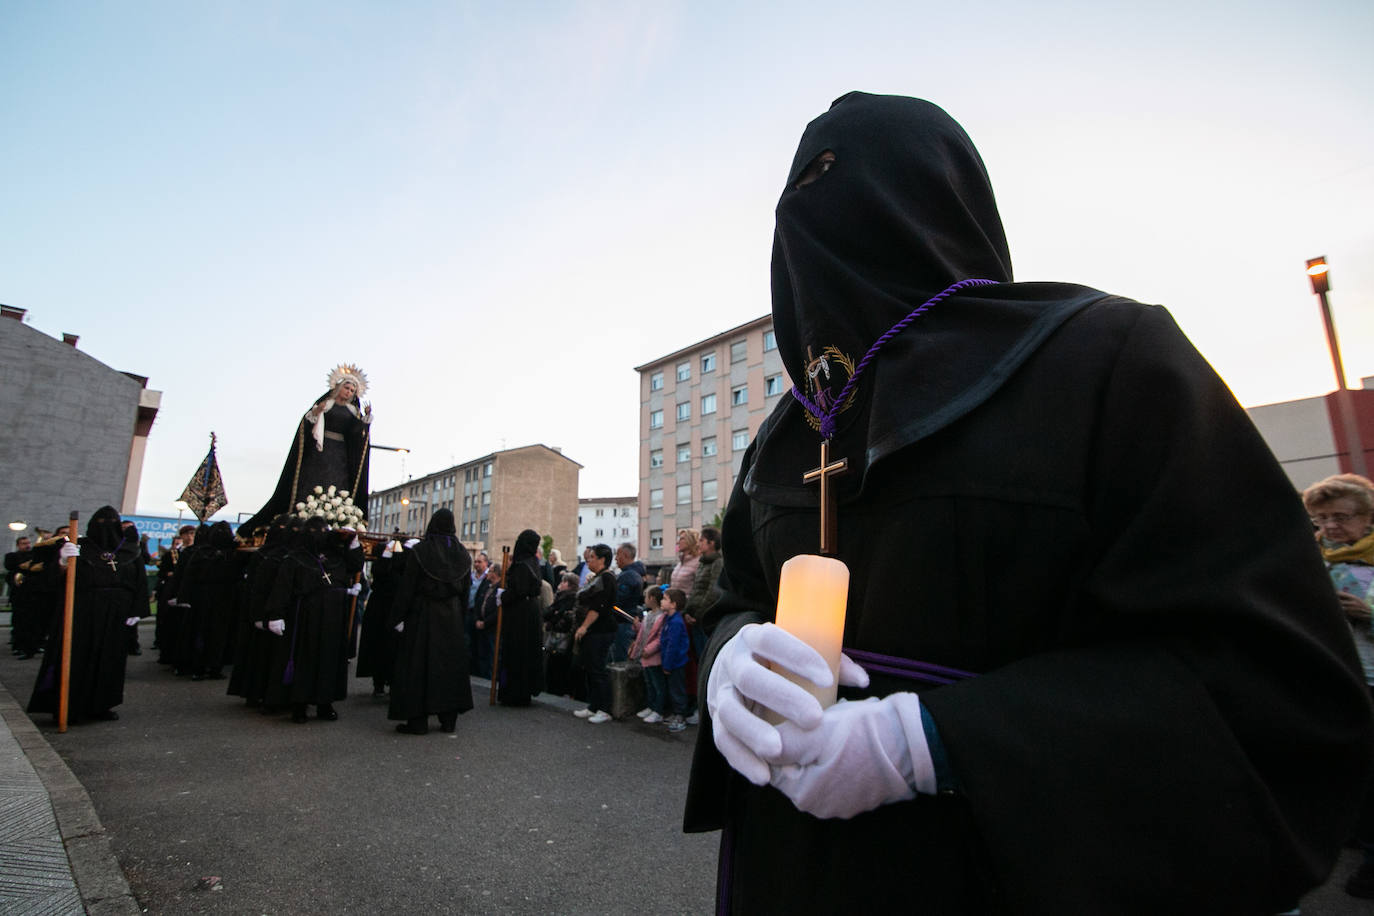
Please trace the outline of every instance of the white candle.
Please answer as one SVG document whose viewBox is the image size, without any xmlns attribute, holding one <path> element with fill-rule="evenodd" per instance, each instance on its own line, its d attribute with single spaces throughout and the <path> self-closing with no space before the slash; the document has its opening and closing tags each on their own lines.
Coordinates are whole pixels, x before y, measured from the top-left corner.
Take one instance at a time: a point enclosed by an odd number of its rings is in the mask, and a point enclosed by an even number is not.
<svg viewBox="0 0 1374 916">
<path fill-rule="evenodd" d="M 836 703 L 838 671 L 842 647 L 849 577 L 847 566 L 841 560 L 817 555 L 797 555 L 782 565 L 775 623 L 815 649 L 830 668 L 832 675 L 832 686 L 824 688 L 818 687 L 808 680 L 779 667 L 779 672 L 815 696 L 823 708 Z M 782 719 L 770 716 L 775 723 Z"/>
</svg>

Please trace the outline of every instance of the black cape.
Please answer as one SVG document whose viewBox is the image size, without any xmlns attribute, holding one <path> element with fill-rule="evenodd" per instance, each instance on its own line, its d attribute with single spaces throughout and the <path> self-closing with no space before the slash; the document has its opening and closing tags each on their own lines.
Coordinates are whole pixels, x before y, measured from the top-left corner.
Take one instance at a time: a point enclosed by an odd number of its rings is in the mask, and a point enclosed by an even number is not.
<svg viewBox="0 0 1374 916">
<path fill-rule="evenodd" d="M 468 651 L 464 629 L 464 613 L 468 586 L 469 554 L 453 536 L 426 539 L 404 554 L 404 571 L 391 611 L 391 624 L 405 623 L 399 638 L 387 717 L 405 720 L 436 714 L 443 718 L 474 708 L 467 663 Z"/>
<path fill-rule="evenodd" d="M 498 699 L 503 705 L 520 706 L 530 705 L 531 698 L 542 691 L 544 684 L 542 622 L 540 598 L 542 578 L 534 550 L 538 543 L 538 535 L 531 530 L 527 530 L 518 537 L 506 577 L 506 587 L 501 596 L 501 638 L 498 679 Z"/>
<path fill-rule="evenodd" d="M 936 688 L 876 675 L 868 694 L 918 689 L 946 750 L 952 790 L 835 821 L 802 814 L 779 791 L 747 784 L 715 751 L 710 718 L 704 714 L 688 789 L 686 830 L 726 829 L 721 848 L 723 908 L 741 911 L 858 911 L 898 905 L 939 913 L 1273 913 L 1326 876 L 1350 822 L 1374 748 L 1370 709 L 1348 636 L 1294 492 L 1240 406 L 1163 310 L 1070 285 L 1009 284 L 944 301 L 882 350 L 838 425 L 832 457 L 849 457 L 855 469 L 839 479 L 839 555 L 851 572 L 844 646 L 977 673 L 976 678 Z M 855 360 L 886 326 L 960 276 L 996 275 L 1005 247 L 980 162 L 957 125 L 928 103 L 850 95 L 808 129 L 794 177 L 824 148 L 837 151 L 835 166 L 811 187 L 830 196 L 815 214 L 798 216 L 792 184 L 779 204 L 773 318 L 792 377 L 806 381 L 807 355 L 830 345 Z M 790 397 L 776 408 L 747 452 L 723 522 L 723 596 L 705 620 L 713 635 L 700 671 L 703 691 L 719 647 L 745 623 L 772 619 L 781 563 L 818 548 L 817 495 L 800 477 L 816 464 L 819 435 Z M 913 278 L 877 243 L 865 265 L 865 224 L 892 232 L 902 217 L 912 219 Z M 916 149 L 956 150 L 908 185 L 880 173 L 909 165 L 889 147 L 908 138 Z M 882 214 L 880 183 L 931 200 L 931 211 L 898 199 L 894 218 L 860 220 L 845 209 L 855 200 Z M 828 209 L 856 235 L 846 241 L 824 237 Z M 936 140 L 909 139 L 900 127 L 912 123 Z M 887 120 L 893 137 L 874 138 L 872 126 Z"/>
</svg>

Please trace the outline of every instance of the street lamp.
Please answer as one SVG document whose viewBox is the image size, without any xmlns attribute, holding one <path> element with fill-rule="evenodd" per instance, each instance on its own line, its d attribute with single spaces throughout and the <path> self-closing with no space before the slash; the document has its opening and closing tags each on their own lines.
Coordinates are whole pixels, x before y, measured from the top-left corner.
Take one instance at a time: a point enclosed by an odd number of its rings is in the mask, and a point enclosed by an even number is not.
<svg viewBox="0 0 1374 916">
<path fill-rule="evenodd" d="M 188 504 L 182 500 L 178 500 L 173 503 L 173 506 L 178 510 L 178 524 L 181 521 L 183 512 L 189 509 Z"/>
<path fill-rule="evenodd" d="M 17 532 L 26 530 L 28 526 L 27 523 L 21 520 L 15 520 L 7 524 L 10 531 Z"/>
<path fill-rule="evenodd" d="M 1324 256 L 1306 260 L 1306 267 L 1313 293 L 1318 297 L 1337 386 L 1337 402 L 1344 430 L 1351 471 L 1362 476 L 1367 476 L 1365 457 L 1353 396 L 1347 384 L 1335 328 L 1327 295 L 1330 289 L 1329 267 Z"/>
<path fill-rule="evenodd" d="M 408 507 L 413 503 L 419 503 L 423 505 L 424 509 L 421 516 L 421 531 L 424 527 L 428 520 L 429 511 L 431 507 L 431 501 L 427 498 L 421 498 L 413 499 L 407 496 L 403 496 L 400 502 L 404 506 Z"/>
</svg>

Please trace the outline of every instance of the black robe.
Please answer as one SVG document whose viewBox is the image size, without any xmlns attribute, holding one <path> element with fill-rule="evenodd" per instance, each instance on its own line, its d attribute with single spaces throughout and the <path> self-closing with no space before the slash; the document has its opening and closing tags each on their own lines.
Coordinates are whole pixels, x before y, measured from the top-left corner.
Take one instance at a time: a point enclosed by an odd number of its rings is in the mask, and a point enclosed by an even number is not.
<svg viewBox="0 0 1374 916">
<path fill-rule="evenodd" d="M 839 820 L 804 815 L 777 789 L 749 785 L 715 750 L 712 720 L 703 714 L 687 795 L 686 829 L 723 828 L 721 886 L 725 908 L 745 912 L 860 912 L 894 907 L 932 913 L 1275 913 L 1325 877 L 1347 832 L 1374 754 L 1374 721 L 1351 642 L 1294 491 L 1241 407 L 1164 311 L 1070 284 L 1012 284 L 1010 257 L 986 172 L 969 138 L 947 114 L 923 101 L 851 93 L 806 128 L 777 208 L 772 291 L 776 342 L 790 376 L 833 423 L 810 417 L 795 397 L 783 397 L 747 451 L 723 521 L 723 595 L 703 621 L 712 633 L 699 681 L 706 686 L 719 648 L 747 622 L 772 619 L 781 564 L 819 547 L 817 489 L 801 480 L 819 461 L 820 429 L 850 469 L 838 479 L 838 555 L 851 571 L 843 645 L 856 651 L 956 668 L 976 676 L 931 688 L 875 671 L 869 695 L 918 690 L 936 736 L 942 791 Z M 969 279 L 999 282 L 940 300 L 941 291 Z M 863 372 L 865 351 L 892 328 L 897 330 Z"/>
<path fill-rule="evenodd" d="M 390 719 L 406 720 L 436 715 L 445 718 L 473 709 L 464 621 L 470 559 L 462 547 L 444 549 L 440 544 L 427 539 L 403 554 L 404 567 L 389 619 L 391 627 L 405 623 L 398 639 L 388 713 Z"/>
<path fill-rule="evenodd" d="M 347 697 L 348 619 L 353 597 L 347 593 L 354 572 L 361 570 L 361 551 L 346 552 L 332 548 L 319 555 L 306 548 L 295 548 L 281 561 L 267 606 L 267 620 L 285 620 L 285 634 L 276 638 L 264 702 L 272 706 L 297 705 L 327 705 Z"/>
<path fill-rule="evenodd" d="M 231 640 L 241 596 L 240 586 L 245 560 L 237 551 L 225 525 L 224 529 L 213 530 L 206 544 L 197 542 L 182 567 L 177 588 L 178 601 L 183 605 L 178 635 L 176 662 L 178 667 L 194 675 L 218 671 L 233 657 Z"/>
<path fill-rule="evenodd" d="M 398 642 L 391 614 L 407 555 L 402 553 L 376 559 L 371 562 L 371 589 L 363 611 L 356 670 L 355 675 L 360 678 L 369 677 L 381 685 L 393 681 L 395 659 Z"/>
<path fill-rule="evenodd" d="M 116 553 L 114 569 L 102 556 L 102 551 L 82 539 L 80 555 L 72 560 L 77 564 L 73 611 L 68 710 L 68 721 L 73 723 L 99 716 L 122 703 L 127 657 L 127 619 L 147 614 L 148 601 L 146 572 L 137 550 Z M 63 629 L 62 609 L 60 603 L 52 619 L 53 624 L 33 693 L 27 708 L 29 713 L 58 713 Z"/>
<path fill-rule="evenodd" d="M 976 672 L 977 678 L 920 693 L 947 751 L 957 792 L 887 806 L 848 820 L 821 820 L 799 812 L 772 787 L 754 788 L 730 769 L 714 748 L 710 718 L 704 714 L 688 790 L 686 830 L 728 829 L 722 852 L 736 911 L 857 911 L 899 901 L 938 913 L 1270 913 L 1325 877 L 1344 836 L 1370 757 L 1370 712 L 1349 639 L 1295 493 L 1243 411 L 1162 309 L 1108 299 L 1068 320 L 994 395 L 959 419 L 869 468 L 861 494 L 853 477 L 839 508 L 839 555 L 851 571 L 844 646 Z M 793 402 L 784 401 L 749 450 L 724 520 L 725 593 L 706 621 L 714 630 L 700 677 L 703 691 L 718 648 L 746 622 L 772 619 L 780 566 L 788 557 L 817 551 L 817 511 L 750 497 L 747 486 L 758 450 L 793 443 L 797 478 L 806 469 L 805 426 Z M 909 682 L 874 676 L 871 694 L 914 689 Z"/>
<path fill-rule="evenodd" d="M 235 645 L 235 659 L 227 690 L 227 694 L 244 697 L 249 703 L 258 704 L 265 699 L 274 651 L 279 639 L 266 629 L 268 603 L 277 575 L 289 549 L 283 538 L 277 543 L 268 543 L 253 554 L 246 563 Z"/>
<path fill-rule="evenodd" d="M 361 406 L 355 397 L 352 409 L 336 403 L 325 415 L 326 438 L 319 449 L 313 435 L 314 424 L 303 416 L 299 422 L 275 490 L 258 513 L 240 526 L 242 532 L 250 533 L 267 524 L 277 515 L 294 513 L 296 505 L 318 485 L 326 490 L 331 485 L 348 492 L 355 505 L 362 509 L 365 517 L 367 509 L 369 460 L 369 425 L 355 413 Z M 330 397 L 327 392 L 314 403 L 318 404 Z"/>
<path fill-rule="evenodd" d="M 506 578 L 506 587 L 501 596 L 501 635 L 498 698 L 503 705 L 524 706 L 543 690 L 542 624 L 540 598 L 542 577 L 534 559 L 530 558 L 511 562 Z"/>
</svg>

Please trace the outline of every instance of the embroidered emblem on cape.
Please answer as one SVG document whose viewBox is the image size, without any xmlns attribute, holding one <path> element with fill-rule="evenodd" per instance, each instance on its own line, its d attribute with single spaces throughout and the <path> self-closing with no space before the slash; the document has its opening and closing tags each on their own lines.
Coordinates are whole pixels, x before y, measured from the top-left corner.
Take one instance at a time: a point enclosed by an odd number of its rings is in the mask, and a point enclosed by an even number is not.
<svg viewBox="0 0 1374 916">
<path fill-rule="evenodd" d="M 829 411 L 832 405 L 832 391 L 842 391 L 845 384 L 855 371 L 855 361 L 833 346 L 826 346 L 818 356 L 812 357 L 812 350 L 808 346 L 804 382 L 807 395 L 824 413 Z M 853 388 L 835 413 L 843 413 L 853 404 L 857 396 L 857 388 Z M 807 410 L 805 419 L 814 430 L 821 431 L 821 419 Z"/>
</svg>

